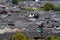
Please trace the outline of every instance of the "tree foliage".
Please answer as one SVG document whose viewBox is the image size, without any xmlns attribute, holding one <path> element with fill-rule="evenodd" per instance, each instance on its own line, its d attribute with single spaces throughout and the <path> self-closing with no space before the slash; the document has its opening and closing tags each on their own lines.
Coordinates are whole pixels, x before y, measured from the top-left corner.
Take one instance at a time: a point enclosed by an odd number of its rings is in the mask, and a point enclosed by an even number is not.
<svg viewBox="0 0 60 40">
<path fill-rule="evenodd" d="M 54 6 L 54 11 L 60 11 L 60 6 Z"/>
<path fill-rule="evenodd" d="M 54 9 L 54 5 L 49 3 L 46 3 L 43 8 L 44 8 L 45 11 L 53 10 Z"/>
<path fill-rule="evenodd" d="M 60 40 L 60 37 L 48 36 L 44 39 L 47 40 Z"/>
<path fill-rule="evenodd" d="M 26 40 L 35 40 L 33 38 L 29 38 Z"/>
<path fill-rule="evenodd" d="M 14 4 L 18 4 L 19 0 L 12 0 L 13 5 Z"/>
<path fill-rule="evenodd" d="M 16 33 L 13 37 L 13 40 L 26 40 L 26 37 L 23 35 L 25 34 L 19 33 L 17 35 Z"/>
</svg>

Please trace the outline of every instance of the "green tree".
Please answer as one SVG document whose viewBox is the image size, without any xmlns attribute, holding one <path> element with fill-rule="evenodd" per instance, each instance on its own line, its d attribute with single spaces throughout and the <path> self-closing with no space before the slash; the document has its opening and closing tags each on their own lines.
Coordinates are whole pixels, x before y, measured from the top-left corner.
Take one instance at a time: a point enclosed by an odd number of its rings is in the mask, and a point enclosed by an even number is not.
<svg viewBox="0 0 60 40">
<path fill-rule="evenodd" d="M 13 5 L 14 4 L 18 4 L 19 0 L 12 0 Z"/>
<path fill-rule="evenodd" d="M 47 40 L 60 40 L 60 37 L 50 36 L 48 36 L 44 39 Z"/>
<path fill-rule="evenodd" d="M 17 35 L 16 33 L 13 37 L 13 40 L 26 40 L 26 37 L 23 35 L 25 34 L 19 33 Z"/>
<path fill-rule="evenodd" d="M 32 38 L 27 38 L 27 40 L 35 40 Z"/>
<path fill-rule="evenodd" d="M 54 11 L 60 11 L 60 6 L 54 6 Z"/>
<path fill-rule="evenodd" d="M 49 3 L 46 3 L 43 8 L 45 11 L 49 11 L 54 9 L 54 5 Z"/>
<path fill-rule="evenodd" d="M 47 40 L 51 40 L 51 36 L 48 36 L 44 39 Z"/>
</svg>

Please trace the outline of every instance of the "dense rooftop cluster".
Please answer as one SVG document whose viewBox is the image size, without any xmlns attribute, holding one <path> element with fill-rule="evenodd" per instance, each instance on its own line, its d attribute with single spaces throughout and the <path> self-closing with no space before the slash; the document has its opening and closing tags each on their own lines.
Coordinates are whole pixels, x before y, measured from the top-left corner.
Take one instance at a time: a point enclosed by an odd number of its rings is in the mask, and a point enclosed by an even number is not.
<svg viewBox="0 0 60 40">
<path fill-rule="evenodd" d="M 15 0 L 13 2 L 15 3 L 12 3 L 12 0 L 1 0 L 0 5 L 0 40 L 6 40 L 4 39 L 8 40 L 12 40 L 14 34 L 16 34 L 20 32 L 22 32 L 26 37 L 27 38 L 34 38 L 35 39 L 44 38 L 49 35 L 52 35 L 60 37 L 59 32 L 60 34 L 60 8 L 59 10 L 60 6 L 60 1 L 35 1 L 37 0 L 33 1 L 34 0 L 30 1 L 25 0 L 27 1 L 18 1 L 16 5 Z M 41 33 L 42 31 L 42 35 Z M 48 6 L 49 5 L 51 6 Z"/>
</svg>

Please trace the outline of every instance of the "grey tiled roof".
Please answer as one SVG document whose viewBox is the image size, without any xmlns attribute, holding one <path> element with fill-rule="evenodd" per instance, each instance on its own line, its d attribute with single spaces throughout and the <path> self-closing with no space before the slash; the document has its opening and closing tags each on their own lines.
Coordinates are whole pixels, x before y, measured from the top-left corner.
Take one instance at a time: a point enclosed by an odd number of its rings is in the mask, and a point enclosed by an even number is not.
<svg viewBox="0 0 60 40">
<path fill-rule="evenodd" d="M 5 34 L 0 34 L 0 40 L 1 40 L 8 39 L 6 40 L 12 39 L 13 35 L 17 33 L 3 33 Z M 37 32 L 23 32 L 26 37 L 41 37 L 41 35 Z"/>
</svg>

